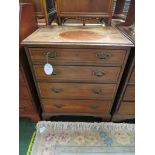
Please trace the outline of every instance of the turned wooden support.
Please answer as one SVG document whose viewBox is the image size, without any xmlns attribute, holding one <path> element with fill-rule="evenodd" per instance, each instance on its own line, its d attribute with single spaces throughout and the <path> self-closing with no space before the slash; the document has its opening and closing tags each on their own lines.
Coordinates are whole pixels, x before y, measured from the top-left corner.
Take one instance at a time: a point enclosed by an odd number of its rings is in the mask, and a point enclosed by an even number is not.
<svg viewBox="0 0 155 155">
<path fill-rule="evenodd" d="M 117 18 L 118 16 L 118 15 L 122 14 L 124 8 L 125 2 L 125 0 L 117 0 L 116 3 L 115 9 L 114 13 L 113 18 Z"/>
<path fill-rule="evenodd" d="M 129 26 L 133 24 L 134 24 L 135 20 L 135 0 L 131 0 L 129 8 L 126 19 L 125 23 L 122 25 L 126 26 Z"/>
</svg>

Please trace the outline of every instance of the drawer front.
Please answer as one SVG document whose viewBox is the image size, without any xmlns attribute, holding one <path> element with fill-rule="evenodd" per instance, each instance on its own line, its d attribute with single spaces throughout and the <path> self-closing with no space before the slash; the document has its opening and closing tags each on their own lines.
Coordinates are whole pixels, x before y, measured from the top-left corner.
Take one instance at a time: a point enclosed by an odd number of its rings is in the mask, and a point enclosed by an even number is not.
<svg viewBox="0 0 155 155">
<path fill-rule="evenodd" d="M 44 99 L 46 100 L 42 100 L 42 103 L 44 111 L 45 112 L 65 113 L 97 113 L 109 113 L 110 111 L 110 109 L 111 101 L 104 101 L 88 100 L 50 100 Z"/>
<path fill-rule="evenodd" d="M 134 101 L 135 99 L 135 85 L 128 85 L 125 91 L 123 98 L 123 100 L 130 100 Z"/>
<path fill-rule="evenodd" d="M 123 62 L 125 55 L 126 51 L 124 50 L 114 50 L 96 49 L 63 49 L 45 48 L 29 48 L 31 58 L 33 62 L 45 63 L 46 61 L 46 56 L 49 51 L 48 58 L 49 56 L 49 62 L 53 64 L 67 64 L 65 63 L 75 64 L 98 65 L 110 64 L 121 65 Z"/>
<path fill-rule="evenodd" d="M 19 97 L 22 99 L 26 98 L 24 99 L 29 99 L 30 97 L 29 92 L 27 87 L 22 85 L 22 87 L 20 84 L 19 93 Z"/>
<path fill-rule="evenodd" d="M 41 96 L 41 97 L 46 98 L 58 98 L 56 99 L 63 98 L 81 99 L 110 99 L 110 101 L 113 97 L 113 96 L 116 86 L 115 84 L 86 84 L 68 83 L 38 83 L 39 88 Z"/>
<path fill-rule="evenodd" d="M 135 106 L 134 102 L 121 102 L 121 104 L 118 111 L 118 114 L 129 115 L 134 115 L 135 113 Z"/>
<path fill-rule="evenodd" d="M 30 100 L 26 100 L 20 99 L 19 102 L 19 109 L 20 113 L 25 112 L 29 112 L 34 111 L 34 109 L 32 105 L 32 101 Z"/>
<path fill-rule="evenodd" d="M 129 80 L 129 83 L 135 83 L 135 68 L 134 68 L 131 74 L 131 76 Z"/>
<path fill-rule="evenodd" d="M 41 80 L 58 81 L 80 81 L 89 82 L 87 81 L 96 82 L 106 82 L 104 81 L 113 82 L 117 82 L 117 81 L 120 71 L 121 68 L 119 67 L 87 67 L 81 66 L 83 67 L 77 66 L 53 66 L 54 70 L 53 74 L 51 75 L 49 75 L 45 74 L 43 67 L 43 65 L 35 65 L 34 68 L 35 73 L 37 80 Z"/>
</svg>

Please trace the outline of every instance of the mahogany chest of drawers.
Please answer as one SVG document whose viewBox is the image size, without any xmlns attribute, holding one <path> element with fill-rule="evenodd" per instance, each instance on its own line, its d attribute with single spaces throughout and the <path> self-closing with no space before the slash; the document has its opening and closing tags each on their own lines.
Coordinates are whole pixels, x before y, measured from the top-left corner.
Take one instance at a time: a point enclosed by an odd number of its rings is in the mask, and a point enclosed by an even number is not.
<svg viewBox="0 0 155 155">
<path fill-rule="evenodd" d="M 29 117 L 34 122 L 36 122 L 40 120 L 40 116 L 39 112 L 40 110 L 38 104 L 39 103 L 38 98 L 36 91 L 35 86 L 33 79 L 32 74 L 30 70 L 27 58 L 23 45 L 20 44 L 22 40 L 28 36 L 33 32 L 36 30 L 36 22 L 33 8 L 32 4 L 28 3 L 20 3 L 19 20 L 19 63 L 19 116 L 22 117 Z"/>
<path fill-rule="evenodd" d="M 119 89 L 118 88 L 117 96 L 115 100 L 115 103 L 116 107 L 113 116 L 112 120 L 117 122 L 126 120 L 135 119 L 135 47 L 132 47 L 131 50 L 130 54 L 128 58 L 127 64 L 124 70 L 124 74 L 123 72 L 122 78 Z M 131 32 L 133 31 L 130 31 L 129 27 L 125 26 L 117 26 L 118 30 L 127 37 L 135 44 L 134 33 Z"/>
<path fill-rule="evenodd" d="M 134 60 L 135 58 L 133 57 L 130 62 L 128 67 L 129 67 L 127 71 L 126 72 L 125 76 L 122 77 L 125 77 L 121 84 L 123 86 L 120 88 L 120 92 L 118 90 L 119 95 L 117 101 L 117 106 L 112 120 L 115 121 L 119 121 L 133 119 L 135 118 L 135 60 Z M 134 53 L 133 49 L 130 51 Z"/>
<path fill-rule="evenodd" d="M 44 27 L 39 29 L 23 41 L 24 44 L 35 83 L 39 96 L 43 112 L 42 115 L 44 120 L 56 115 L 70 115 L 93 116 L 98 116 L 107 121 L 111 119 L 111 110 L 125 65 L 131 48 L 133 44 L 114 28 L 110 27 L 78 27 L 53 26 L 49 27 Z M 46 75 L 44 71 L 44 66 L 47 61 L 47 52 L 48 54 L 48 61 L 53 67 L 53 73 L 50 75 Z"/>
</svg>

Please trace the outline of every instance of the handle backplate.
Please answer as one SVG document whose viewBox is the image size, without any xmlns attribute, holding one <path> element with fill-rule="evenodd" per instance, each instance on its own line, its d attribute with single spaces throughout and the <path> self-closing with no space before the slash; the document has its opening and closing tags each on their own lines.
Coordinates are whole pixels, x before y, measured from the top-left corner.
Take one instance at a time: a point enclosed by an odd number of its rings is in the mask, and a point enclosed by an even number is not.
<svg viewBox="0 0 155 155">
<path fill-rule="evenodd" d="M 102 89 L 98 88 L 94 88 L 93 90 L 92 88 L 92 92 L 96 94 L 101 94 L 102 93 Z"/>
<path fill-rule="evenodd" d="M 61 108 L 65 107 L 64 106 L 63 104 L 54 104 L 55 107 L 60 109 Z"/>
<path fill-rule="evenodd" d="M 52 88 L 51 91 L 53 91 L 55 93 L 59 93 L 63 91 L 63 89 L 59 88 Z"/>
<path fill-rule="evenodd" d="M 97 56 L 96 57 L 100 59 L 106 59 L 111 57 L 111 54 L 99 53 L 95 55 Z"/>
<path fill-rule="evenodd" d="M 98 77 L 102 77 L 106 74 L 105 73 L 100 71 L 97 71 L 93 72 L 94 75 Z"/>
</svg>

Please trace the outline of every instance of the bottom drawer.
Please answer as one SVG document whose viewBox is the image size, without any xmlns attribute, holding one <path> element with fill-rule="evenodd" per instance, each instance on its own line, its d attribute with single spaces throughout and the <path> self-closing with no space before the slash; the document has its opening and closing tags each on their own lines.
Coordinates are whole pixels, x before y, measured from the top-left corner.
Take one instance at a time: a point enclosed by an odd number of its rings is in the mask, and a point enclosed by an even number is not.
<svg viewBox="0 0 155 155">
<path fill-rule="evenodd" d="M 135 106 L 134 102 L 121 102 L 121 104 L 117 113 L 119 114 L 128 115 L 134 115 L 135 113 Z"/>
<path fill-rule="evenodd" d="M 42 100 L 42 104 L 44 111 L 44 112 L 65 113 L 108 113 L 110 112 L 111 102 L 112 101 L 104 101 L 88 100 L 56 100 L 44 99 L 46 100 Z"/>
</svg>

